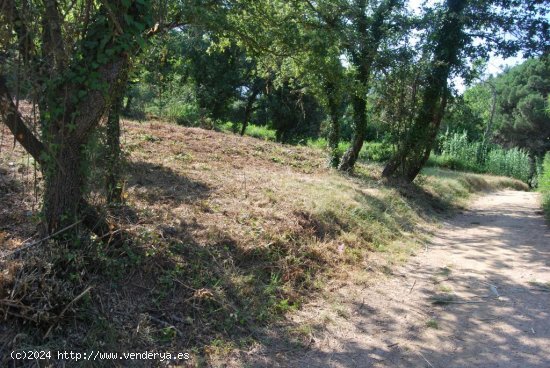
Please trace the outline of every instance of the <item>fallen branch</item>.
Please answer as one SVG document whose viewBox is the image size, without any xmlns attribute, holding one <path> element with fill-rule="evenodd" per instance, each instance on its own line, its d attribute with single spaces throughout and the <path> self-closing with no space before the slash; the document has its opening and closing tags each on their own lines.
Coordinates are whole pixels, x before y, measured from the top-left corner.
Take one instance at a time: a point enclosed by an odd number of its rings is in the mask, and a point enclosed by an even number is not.
<svg viewBox="0 0 550 368">
<path fill-rule="evenodd" d="M 44 238 L 32 243 L 25 245 L 6 255 L 1 256 L 0 259 L 10 258 L 28 249 L 44 242 L 45 241 L 50 239 L 74 227 L 82 222 L 82 220 L 80 220 L 76 222 L 50 235 Z"/>
<path fill-rule="evenodd" d="M 44 337 L 44 339 L 48 337 L 50 333 L 53 328 L 61 319 L 64 315 L 67 310 L 75 303 L 84 297 L 92 288 L 90 285 L 88 288 L 87 288 L 70 302 L 65 307 L 57 317 L 55 322 L 50 326 L 46 333 Z"/>
<path fill-rule="evenodd" d="M 154 321 L 169 328 L 173 328 L 180 337 L 183 337 L 184 335 L 182 331 L 177 328 L 172 324 L 168 322 L 164 321 L 149 314 L 149 318 Z"/>
<path fill-rule="evenodd" d="M 418 351 L 419 355 L 427 362 L 430 367 L 434 368 L 434 367 L 425 357 L 420 351 Z"/>
<path fill-rule="evenodd" d="M 409 295 L 411 293 L 413 289 L 416 284 L 417 281 L 415 279 L 414 282 L 409 291 Z"/>
</svg>

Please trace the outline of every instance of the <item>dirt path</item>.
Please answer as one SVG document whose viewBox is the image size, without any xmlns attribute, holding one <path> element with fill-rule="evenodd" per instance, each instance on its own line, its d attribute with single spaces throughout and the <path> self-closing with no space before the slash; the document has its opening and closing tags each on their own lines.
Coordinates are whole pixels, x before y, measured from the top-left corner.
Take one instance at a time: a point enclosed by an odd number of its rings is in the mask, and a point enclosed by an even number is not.
<svg viewBox="0 0 550 368">
<path fill-rule="evenodd" d="M 464 367 L 542 367 L 550 368 L 550 232 L 539 209 L 537 193 L 503 191 L 478 198 L 467 212 L 457 216 L 444 226 L 427 246 L 427 251 L 420 253 L 394 275 L 373 286 L 362 288 L 352 287 L 335 290 L 333 300 L 313 302 L 294 318 L 295 326 L 310 326 L 313 336 L 309 349 L 288 350 L 288 345 L 273 338 L 268 347 L 259 348 L 243 357 L 247 365 L 257 367 Z"/>
</svg>

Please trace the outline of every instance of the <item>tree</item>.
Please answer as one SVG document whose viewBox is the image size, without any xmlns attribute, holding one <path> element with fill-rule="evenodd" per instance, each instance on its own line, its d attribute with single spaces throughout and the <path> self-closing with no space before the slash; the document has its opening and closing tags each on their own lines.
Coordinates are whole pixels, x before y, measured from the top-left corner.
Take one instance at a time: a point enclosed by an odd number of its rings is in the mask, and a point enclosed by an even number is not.
<svg viewBox="0 0 550 368">
<path fill-rule="evenodd" d="M 230 10 L 228 26 L 220 32 L 226 37 L 221 43 L 226 45 L 235 42 L 247 51 L 247 55 L 256 61 L 256 78 L 262 78 L 268 87 L 269 95 L 264 94 L 263 99 L 268 104 L 273 126 L 277 129 L 279 138 L 286 140 L 290 138 L 289 133 L 296 135 L 309 135 L 316 130 L 319 113 L 312 96 L 329 113 L 331 122 L 329 138 L 333 158 L 329 159 L 335 167 L 339 161 L 336 148 L 339 141 L 338 126 L 342 108 L 345 83 L 344 69 L 340 61 L 341 53 L 341 19 L 339 2 L 322 1 L 317 4 L 302 0 L 289 1 L 236 1 Z M 251 92 L 248 105 L 254 101 L 256 88 L 250 88 Z"/>
<path fill-rule="evenodd" d="M 250 86 L 247 86 L 248 91 L 248 95 L 246 98 L 246 102 L 244 110 L 244 116 L 240 132 L 240 136 L 244 136 L 253 112 L 254 110 L 254 104 L 258 96 L 261 92 L 263 88 L 265 88 L 266 83 L 262 78 L 256 77 L 251 77 L 252 81 Z"/>
<path fill-rule="evenodd" d="M 434 144 L 449 97 L 448 81 L 453 73 L 467 72 L 466 63 L 468 57 L 488 56 L 489 51 L 495 50 L 507 57 L 522 49 L 527 53 L 549 50 L 550 42 L 548 21 L 543 17 L 548 11 L 544 5 L 537 1 L 530 2 L 526 8 L 524 2 L 516 1 L 484 1 L 478 2 L 462 0 L 447 0 L 443 9 L 436 9 L 441 15 L 441 21 L 432 33 L 433 47 L 433 54 L 430 71 L 425 77 L 426 81 L 422 99 L 422 106 L 414 120 L 414 123 L 406 133 L 402 147 L 388 162 L 383 172 L 384 177 L 395 177 L 411 182 L 418 174 L 428 159 Z M 485 43 L 477 47 L 473 47 L 475 38 L 482 38 Z M 515 38 L 509 37 L 513 33 Z"/>
<path fill-rule="evenodd" d="M 279 78 L 289 79 L 300 83 L 317 99 L 327 114 L 329 119 L 328 140 L 329 155 L 328 162 L 330 167 L 337 168 L 340 162 L 340 152 L 338 148 L 340 140 L 340 122 L 347 93 L 346 89 L 350 80 L 340 59 L 342 54 L 342 21 L 337 3 L 319 2 L 317 6 L 307 1 L 296 4 L 303 7 L 302 11 L 304 15 L 301 19 L 301 32 L 294 44 L 299 47 L 288 53 L 293 56 L 284 58 L 283 66 L 279 74 Z"/>
<path fill-rule="evenodd" d="M 118 86 L 118 90 L 113 91 L 112 101 L 108 111 L 107 118 L 105 136 L 105 189 L 108 203 L 115 204 L 122 203 L 123 198 L 122 167 L 122 163 L 120 141 L 120 117 L 121 113 L 128 72 L 127 71 L 120 76 L 121 82 Z"/>
<path fill-rule="evenodd" d="M 130 56 L 143 44 L 146 31 L 152 24 L 151 8 L 148 2 L 124 0 L 98 4 L 91 1 L 83 2 L 74 8 L 71 3 L 48 0 L 43 2 L 19 3 L 12 0 L 4 0 L 0 9 L 0 19 L 6 29 L 2 36 L 0 53 L 5 57 L 0 70 L 0 112 L 3 121 L 10 129 L 16 138 L 41 166 L 45 181 L 44 188 L 43 222 L 46 233 L 51 234 L 81 221 L 88 227 L 103 235 L 109 231 L 109 225 L 85 202 L 86 180 L 84 151 L 92 132 L 96 129 L 102 116 L 111 104 L 115 93 L 125 81 L 124 74 L 130 62 Z M 26 97 L 35 103 L 39 111 L 39 124 L 34 132 L 25 122 L 25 118 L 18 110 L 18 100 L 23 97 L 20 85 L 26 86 Z M 15 101 L 10 89 L 15 90 Z"/>
<path fill-rule="evenodd" d="M 354 69 L 354 81 L 355 89 L 351 101 L 353 109 L 354 131 L 350 147 L 343 156 L 339 165 L 339 170 L 347 172 L 352 171 L 357 160 L 365 139 L 367 130 L 367 96 L 370 86 L 371 76 L 380 52 L 379 47 L 394 30 L 395 20 L 391 16 L 404 5 L 400 0 L 386 0 L 371 3 L 364 0 L 356 0 L 349 3 L 347 22 L 349 26 L 345 31 L 346 38 L 345 43 L 347 52 L 350 56 L 349 60 Z"/>
<path fill-rule="evenodd" d="M 247 67 L 244 53 L 238 46 L 232 45 L 222 50 L 218 49 L 208 50 L 211 45 L 217 42 L 216 37 L 208 31 L 203 31 L 193 36 L 193 41 L 185 51 L 187 59 L 187 71 L 194 84 L 199 107 L 204 118 L 209 117 L 215 120 L 223 118 L 230 100 L 237 98 L 238 90 Z"/>
<path fill-rule="evenodd" d="M 371 74 L 377 63 L 382 45 L 390 38 L 400 34 L 396 15 L 405 6 L 401 0 L 384 0 L 371 2 L 366 0 L 328 0 L 258 1 L 252 2 L 241 0 L 230 10 L 229 27 L 223 32 L 236 38 L 249 54 L 261 59 L 260 67 L 275 74 L 282 84 L 294 79 L 300 87 L 309 89 L 321 103 L 329 116 L 331 127 L 329 137 L 331 155 L 330 162 L 344 171 L 352 171 L 366 135 L 367 115 L 366 106 Z M 354 133 L 351 147 L 340 160 L 337 148 L 339 140 L 339 122 L 345 95 L 350 90 L 354 114 Z M 351 73 L 346 72 L 341 60 L 345 54 Z"/>
<path fill-rule="evenodd" d="M 548 55 L 543 57 L 529 60 L 499 75 L 494 82 L 496 92 L 498 96 L 494 121 L 495 141 L 508 146 L 526 148 L 533 155 L 543 156 L 546 151 L 550 150 L 550 118 L 546 112 L 548 108 L 548 96 L 550 96 L 550 58 Z"/>
<path fill-rule="evenodd" d="M 465 37 L 462 24 L 463 14 L 466 4 L 466 0 L 447 0 L 442 23 L 435 36 L 436 42 L 433 59 L 430 69 L 426 77 L 426 83 L 422 98 L 422 104 L 413 125 L 407 133 L 402 147 L 388 163 L 382 174 L 387 177 L 394 175 L 399 168 L 400 174 L 409 181 L 413 180 L 421 169 L 428 158 L 434 141 L 439 130 L 439 126 L 444 112 L 448 97 L 448 90 L 447 83 L 452 67 L 459 63 L 459 52 Z"/>
</svg>

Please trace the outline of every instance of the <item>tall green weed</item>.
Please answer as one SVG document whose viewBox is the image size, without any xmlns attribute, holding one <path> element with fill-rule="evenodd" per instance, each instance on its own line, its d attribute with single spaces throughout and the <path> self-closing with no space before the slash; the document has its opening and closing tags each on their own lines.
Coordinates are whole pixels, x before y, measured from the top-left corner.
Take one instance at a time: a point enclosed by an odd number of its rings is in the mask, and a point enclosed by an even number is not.
<svg viewBox="0 0 550 368">
<path fill-rule="evenodd" d="M 443 167 L 451 169 L 493 174 L 512 177 L 528 183 L 531 176 L 531 160 L 528 154 L 525 150 L 516 148 L 507 149 L 495 144 L 490 144 L 481 141 L 473 142 L 469 140 L 466 132 L 462 133 L 447 133 L 440 137 L 439 144 L 440 155 L 432 155 L 430 161 L 430 165 Z"/>
<path fill-rule="evenodd" d="M 542 200 L 543 208 L 548 219 L 550 219 L 550 152 L 547 152 L 544 158 L 542 165 L 542 171 L 539 177 L 538 182 L 538 188 L 542 195 Z"/>
</svg>

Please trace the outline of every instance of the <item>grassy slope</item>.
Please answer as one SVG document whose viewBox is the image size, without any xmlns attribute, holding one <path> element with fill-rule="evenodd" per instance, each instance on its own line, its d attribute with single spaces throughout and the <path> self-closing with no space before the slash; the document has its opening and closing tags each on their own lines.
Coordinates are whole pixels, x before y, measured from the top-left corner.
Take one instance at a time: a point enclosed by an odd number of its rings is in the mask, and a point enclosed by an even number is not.
<svg viewBox="0 0 550 368">
<path fill-rule="evenodd" d="M 302 299 L 322 289 L 325 281 L 348 277 L 356 269 L 384 270 L 415 252 L 426 230 L 475 191 L 505 188 L 527 189 L 521 182 L 512 179 L 454 172 L 428 168 L 412 187 L 388 187 L 379 182 L 380 166 L 360 164 L 354 177 L 345 177 L 325 168 L 323 154 L 319 149 L 286 146 L 247 137 L 157 123 L 126 122 L 123 146 L 128 155 L 127 206 L 117 211 L 118 221 L 136 236 L 136 244 L 124 249 L 108 249 L 95 244 L 33 250 L 25 259 L 4 265 L 8 271 L 0 279 L 5 291 L 14 287 L 16 271 L 19 278 L 12 297 L 25 307 L 10 309 L 36 322 L 23 325 L 20 319 L 10 319 L 0 344 L 13 338 L 16 332 L 25 331 L 14 347 L 48 347 L 56 350 L 65 344 L 76 349 L 110 349 L 114 351 L 194 351 L 206 357 L 254 340 L 257 327 L 270 324 L 285 313 L 299 307 Z M 29 208 L 16 203 L 23 187 L 11 170 L 18 170 L 1 161 L 0 179 L 12 183 L 0 195 L 0 201 L 9 200 L 9 211 L 1 212 L 0 242 L 15 248 L 29 232 L 19 230 L 29 219 L 16 214 Z M 55 318 L 87 286 L 93 286 L 92 291 L 68 309 L 60 324 Z M 53 326 L 47 339 L 40 338 Z M 41 293 L 29 292 L 35 286 Z M 25 162 L 20 156 L 15 162 Z"/>
</svg>

